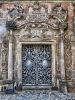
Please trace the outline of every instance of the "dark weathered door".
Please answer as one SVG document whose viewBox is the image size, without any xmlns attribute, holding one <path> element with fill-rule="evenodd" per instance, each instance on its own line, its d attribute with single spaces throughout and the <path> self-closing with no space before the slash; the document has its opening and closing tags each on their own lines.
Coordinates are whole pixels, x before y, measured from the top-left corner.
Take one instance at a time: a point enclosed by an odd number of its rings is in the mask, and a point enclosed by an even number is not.
<svg viewBox="0 0 75 100">
<path fill-rule="evenodd" d="M 52 84 L 52 72 L 51 74 L 52 70 L 51 72 L 52 57 L 51 45 L 22 45 L 22 86 L 29 86 L 27 87 L 31 86 L 36 87 L 42 87 L 40 86 L 44 87 L 47 86 L 51 86 Z"/>
</svg>

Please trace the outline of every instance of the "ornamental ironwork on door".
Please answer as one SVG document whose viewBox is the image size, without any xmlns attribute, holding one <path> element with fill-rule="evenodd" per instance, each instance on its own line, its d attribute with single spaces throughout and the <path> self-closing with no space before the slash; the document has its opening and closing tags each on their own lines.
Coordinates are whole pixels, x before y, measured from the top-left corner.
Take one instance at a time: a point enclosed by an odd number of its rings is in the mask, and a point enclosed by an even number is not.
<svg viewBox="0 0 75 100">
<path fill-rule="evenodd" d="M 51 86 L 52 84 L 52 67 L 51 69 L 52 61 L 52 56 L 51 45 L 41 45 L 37 44 L 39 45 L 22 45 L 22 86 L 28 86 L 26 85 L 31 86 L 29 85 L 34 86 Z"/>
</svg>

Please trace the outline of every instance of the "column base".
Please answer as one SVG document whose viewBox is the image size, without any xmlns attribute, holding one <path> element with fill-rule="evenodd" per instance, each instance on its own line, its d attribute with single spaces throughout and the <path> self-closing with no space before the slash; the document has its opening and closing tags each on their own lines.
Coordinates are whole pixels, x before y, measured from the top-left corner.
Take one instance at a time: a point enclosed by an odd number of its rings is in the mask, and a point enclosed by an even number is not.
<svg viewBox="0 0 75 100">
<path fill-rule="evenodd" d="M 54 91 L 58 91 L 58 87 L 52 87 L 51 90 Z"/>
<path fill-rule="evenodd" d="M 5 93 L 8 94 L 14 94 L 15 93 L 14 89 L 6 89 Z"/>
<path fill-rule="evenodd" d="M 17 91 L 22 91 L 22 84 L 19 85 L 15 87 Z"/>
<path fill-rule="evenodd" d="M 60 88 L 60 92 L 63 93 L 67 93 L 67 81 L 65 79 L 61 79 L 60 81 L 59 79 Z"/>
<path fill-rule="evenodd" d="M 8 85 L 8 87 L 5 92 L 7 94 L 14 94 L 15 93 L 14 86 L 14 82 L 16 81 L 12 80 L 7 80 L 6 82 Z"/>
</svg>

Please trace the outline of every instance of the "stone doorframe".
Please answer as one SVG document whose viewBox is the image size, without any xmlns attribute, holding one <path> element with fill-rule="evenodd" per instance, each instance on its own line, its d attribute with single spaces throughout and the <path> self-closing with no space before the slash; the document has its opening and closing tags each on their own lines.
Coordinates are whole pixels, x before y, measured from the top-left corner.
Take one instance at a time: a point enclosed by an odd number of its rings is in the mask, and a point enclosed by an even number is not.
<svg viewBox="0 0 75 100">
<path fill-rule="evenodd" d="M 55 54 L 56 50 L 56 41 L 51 41 L 49 42 L 18 42 L 17 45 L 17 52 L 18 50 L 17 55 L 18 60 L 17 58 L 18 62 L 17 68 L 19 70 L 17 71 L 18 73 L 17 72 L 18 81 L 18 85 L 22 84 L 22 44 L 27 44 L 25 45 L 30 44 L 50 44 L 52 49 L 52 87 L 55 87 L 56 85 L 56 61 L 55 56 L 56 58 L 56 52 Z"/>
</svg>

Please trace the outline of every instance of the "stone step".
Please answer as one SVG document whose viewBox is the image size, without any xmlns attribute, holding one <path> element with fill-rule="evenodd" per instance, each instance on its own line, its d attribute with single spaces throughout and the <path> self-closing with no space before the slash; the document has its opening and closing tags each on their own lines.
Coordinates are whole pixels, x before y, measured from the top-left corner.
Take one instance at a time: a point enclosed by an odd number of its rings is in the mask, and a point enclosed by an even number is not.
<svg viewBox="0 0 75 100">
<path fill-rule="evenodd" d="M 4 93 L 0 93 L 0 100 L 75 100 L 75 94 L 68 94 L 70 93 L 66 94 L 58 93 L 43 91 L 22 91 L 24 92 L 19 92 L 12 95 L 7 95 Z"/>
</svg>

